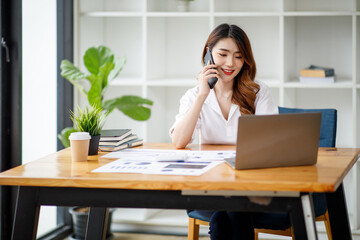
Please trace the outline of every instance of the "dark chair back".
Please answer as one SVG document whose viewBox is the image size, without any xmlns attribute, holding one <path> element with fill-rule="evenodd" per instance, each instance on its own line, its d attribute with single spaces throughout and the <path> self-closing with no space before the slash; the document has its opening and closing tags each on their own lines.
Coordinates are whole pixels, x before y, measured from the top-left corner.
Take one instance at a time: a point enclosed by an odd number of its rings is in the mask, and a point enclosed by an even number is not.
<svg viewBox="0 0 360 240">
<path fill-rule="evenodd" d="M 321 112 L 321 126 L 319 143 L 319 147 L 335 147 L 336 138 L 337 122 L 337 110 L 335 109 L 307 109 L 291 108 L 279 107 L 279 114 L 292 113 L 317 112 Z"/>
</svg>

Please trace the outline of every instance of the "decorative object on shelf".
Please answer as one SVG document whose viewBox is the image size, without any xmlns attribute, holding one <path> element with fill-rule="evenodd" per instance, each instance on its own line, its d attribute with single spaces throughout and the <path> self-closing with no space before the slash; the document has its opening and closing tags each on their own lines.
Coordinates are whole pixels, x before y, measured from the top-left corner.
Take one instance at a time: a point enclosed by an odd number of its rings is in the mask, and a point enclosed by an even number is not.
<svg viewBox="0 0 360 240">
<path fill-rule="evenodd" d="M 334 76 L 324 77 L 306 77 L 300 76 L 299 79 L 301 83 L 317 84 L 318 83 L 333 83 L 335 82 L 335 78 Z"/>
<path fill-rule="evenodd" d="M 334 76 L 335 74 L 335 72 L 334 68 L 321 67 L 319 66 L 311 65 L 307 68 L 303 69 L 300 70 L 300 76 L 309 77 L 325 77 Z"/>
<path fill-rule="evenodd" d="M 195 0 L 177 0 L 177 10 L 181 12 L 188 12 L 190 9 L 190 3 L 194 1 Z"/>
<path fill-rule="evenodd" d="M 74 233 L 69 238 L 69 240 L 81 240 L 85 239 L 87 224 L 89 213 L 90 208 L 88 207 L 73 207 L 69 209 L 69 213 L 71 214 L 72 218 Z M 111 227 L 111 222 L 113 209 L 109 209 L 109 213 L 106 237 L 106 239 L 111 239 L 112 235 L 110 227 Z"/>
<path fill-rule="evenodd" d="M 335 72 L 334 68 L 323 67 L 312 65 L 311 65 L 307 68 L 301 69 L 300 71 L 300 75 L 299 79 L 301 83 L 334 83 L 335 81 Z"/>
<path fill-rule="evenodd" d="M 81 132 L 89 132 L 91 137 L 90 142 L 89 151 L 88 155 L 97 155 L 98 151 L 100 136 L 100 132 L 105 122 L 106 115 L 102 111 L 102 107 L 93 106 L 89 106 L 91 107 L 87 107 L 83 110 L 78 106 L 78 113 L 76 114 L 70 110 L 71 121 L 72 120 L 76 128 Z"/>
<path fill-rule="evenodd" d="M 144 121 L 150 118 L 151 113 L 151 109 L 143 105 L 151 106 L 153 101 L 138 96 L 128 95 L 111 99 L 104 100 L 104 95 L 109 83 L 117 77 L 126 62 L 125 57 L 115 58 L 114 55 L 110 49 L 104 46 L 96 47 L 91 47 L 87 49 L 83 58 L 85 66 L 90 73 L 83 73 L 68 60 L 63 60 L 61 63 L 61 75 L 65 78 L 85 96 L 86 96 L 90 105 L 94 106 L 101 107 L 107 117 L 116 108 L 132 119 L 140 121 Z M 71 134 L 68 132 L 75 131 L 68 127 L 67 130 L 63 130 L 58 136 L 65 148 L 70 146 L 68 139 L 64 136 Z M 83 84 L 83 80 L 87 80 L 90 85 L 88 91 Z"/>
</svg>

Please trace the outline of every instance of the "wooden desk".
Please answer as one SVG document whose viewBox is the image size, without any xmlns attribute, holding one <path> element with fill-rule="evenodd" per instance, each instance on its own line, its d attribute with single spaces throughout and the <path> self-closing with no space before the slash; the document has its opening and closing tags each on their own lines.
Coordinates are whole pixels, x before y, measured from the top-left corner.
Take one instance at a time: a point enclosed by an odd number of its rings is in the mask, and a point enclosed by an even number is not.
<svg viewBox="0 0 360 240">
<path fill-rule="evenodd" d="M 245 211 L 286 211 L 290 213 L 296 239 L 317 239 L 315 228 L 311 192 L 326 192 L 330 220 L 334 240 L 339 239 L 351 239 L 351 235 L 342 182 L 344 178 L 359 157 L 359 149 L 331 149 L 324 148 L 319 150 L 318 163 L 314 166 L 310 166 L 234 171 L 227 164 L 223 163 L 200 176 L 181 176 L 109 173 L 91 173 L 91 170 L 115 160 L 100 158 L 106 153 L 101 153 L 97 156 L 89 156 L 89 161 L 72 163 L 70 149 L 66 149 L 7 171 L 0 173 L 0 185 L 11 185 L 20 186 L 18 196 L 14 228 L 22 231 L 13 231 L 13 240 L 35 239 L 40 205 L 70 206 L 91 206 L 88 226 L 87 239 L 101 239 L 106 231 L 104 221 L 109 207 L 157 208 L 172 209 L 203 209 Z M 195 145 L 190 145 L 188 149 L 197 150 L 234 150 L 235 146 Z M 251 202 L 247 196 L 269 196 L 273 197 L 269 205 L 261 205 Z M 148 143 L 139 148 L 174 149 L 172 144 Z"/>
</svg>

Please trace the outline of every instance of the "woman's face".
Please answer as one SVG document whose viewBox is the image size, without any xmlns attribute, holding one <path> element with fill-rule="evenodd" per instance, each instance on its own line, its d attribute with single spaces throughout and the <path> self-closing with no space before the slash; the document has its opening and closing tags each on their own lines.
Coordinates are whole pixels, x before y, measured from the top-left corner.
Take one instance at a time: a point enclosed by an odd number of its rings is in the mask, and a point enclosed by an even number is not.
<svg viewBox="0 0 360 240">
<path fill-rule="evenodd" d="M 221 79 L 225 82 L 229 82 L 233 80 L 235 76 L 237 76 L 240 71 L 242 67 L 244 62 L 243 58 L 235 41 L 231 38 L 223 38 L 216 43 L 212 50 L 212 54 L 214 62 L 217 66 L 217 70 L 219 71 Z"/>
</svg>

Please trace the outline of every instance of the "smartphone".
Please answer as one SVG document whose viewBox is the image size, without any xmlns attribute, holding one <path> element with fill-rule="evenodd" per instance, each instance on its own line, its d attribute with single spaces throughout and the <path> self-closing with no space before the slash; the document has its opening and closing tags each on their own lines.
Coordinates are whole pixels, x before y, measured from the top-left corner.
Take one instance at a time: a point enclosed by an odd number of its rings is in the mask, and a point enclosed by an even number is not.
<svg viewBox="0 0 360 240">
<path fill-rule="evenodd" d="M 204 65 L 207 65 L 210 60 L 210 64 L 214 64 L 213 58 L 211 53 L 210 48 L 206 53 L 204 57 Z M 217 80 L 218 80 L 217 77 L 213 77 L 209 79 L 208 82 L 210 89 L 213 89 L 215 84 L 216 84 Z"/>
</svg>

